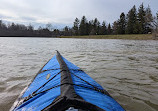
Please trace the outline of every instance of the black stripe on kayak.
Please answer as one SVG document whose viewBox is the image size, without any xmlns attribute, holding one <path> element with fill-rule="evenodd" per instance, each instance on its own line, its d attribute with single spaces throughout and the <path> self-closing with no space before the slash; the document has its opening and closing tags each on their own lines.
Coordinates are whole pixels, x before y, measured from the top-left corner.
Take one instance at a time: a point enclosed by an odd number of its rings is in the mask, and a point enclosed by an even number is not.
<svg viewBox="0 0 158 111">
<path fill-rule="evenodd" d="M 61 72 L 61 84 L 67 83 L 72 84 L 73 84 L 73 83 L 70 72 L 66 64 L 63 60 L 59 52 L 57 52 L 57 59 L 60 65 L 60 70 L 64 70 Z M 60 89 L 61 93 L 61 96 L 67 96 L 69 98 L 82 98 L 80 97 L 76 94 L 73 86 L 72 85 L 68 85 L 66 84 L 61 86 L 61 91 Z"/>
<path fill-rule="evenodd" d="M 10 109 L 10 111 L 14 110 L 16 108 L 23 103 L 25 99 L 23 98 L 22 97 L 22 96 L 32 83 L 37 76 L 39 74 L 43 71 L 42 70 L 44 67 L 51 59 L 49 59 L 48 62 L 44 63 L 46 64 L 44 65 L 43 66 L 38 72 L 37 74 L 36 72 L 36 74 L 32 80 L 31 80 L 30 84 L 26 87 L 24 88 L 22 92 L 19 96 L 15 101 L 13 105 Z"/>
<path fill-rule="evenodd" d="M 73 83 L 69 69 L 66 64 L 62 58 L 62 57 L 58 51 L 57 52 L 57 56 L 56 56 L 58 61 L 60 65 L 60 70 L 62 70 L 61 73 L 61 85 L 60 87 L 61 95 L 56 98 L 51 104 L 42 110 L 43 111 L 64 111 L 68 109 L 69 107 L 73 107 L 79 109 L 79 111 L 106 111 L 100 108 L 95 105 L 91 104 L 92 103 L 87 102 L 78 95 L 76 93 L 74 89 Z"/>
</svg>

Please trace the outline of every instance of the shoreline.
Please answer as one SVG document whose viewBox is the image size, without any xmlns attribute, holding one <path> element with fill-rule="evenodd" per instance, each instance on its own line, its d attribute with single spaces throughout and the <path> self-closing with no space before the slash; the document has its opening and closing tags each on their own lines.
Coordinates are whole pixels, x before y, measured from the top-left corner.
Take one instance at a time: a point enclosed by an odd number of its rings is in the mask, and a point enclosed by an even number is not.
<svg viewBox="0 0 158 111">
<path fill-rule="evenodd" d="M 12 38 L 16 37 L 17 38 L 66 38 L 81 39 L 115 39 L 130 40 L 158 40 L 158 37 L 153 37 L 153 35 L 151 34 L 125 34 L 123 35 L 93 35 L 79 36 L 58 36 L 46 37 L 42 36 L 44 37 L 40 36 L 0 36 L 1 38 L 4 37 L 4 38 L 6 37 L 10 38 L 8 37 Z"/>
<path fill-rule="evenodd" d="M 128 34 L 126 35 L 94 35 L 80 36 L 61 36 L 58 38 L 70 38 L 85 39 L 118 39 L 133 40 L 158 40 L 158 36 L 157 39 L 155 36 L 154 38 L 152 34 Z"/>
</svg>

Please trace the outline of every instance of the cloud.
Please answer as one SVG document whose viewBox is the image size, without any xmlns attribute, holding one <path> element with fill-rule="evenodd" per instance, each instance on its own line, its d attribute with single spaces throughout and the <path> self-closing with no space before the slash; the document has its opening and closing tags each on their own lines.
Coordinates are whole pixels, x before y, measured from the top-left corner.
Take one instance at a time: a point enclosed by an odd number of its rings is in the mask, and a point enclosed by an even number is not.
<svg viewBox="0 0 158 111">
<path fill-rule="evenodd" d="M 158 1 L 156 0 L 0 0 L 0 19 L 8 20 L 9 21 L 23 23 L 30 23 L 45 24 L 49 22 L 49 23 L 58 24 L 72 24 L 75 18 L 78 17 L 80 20 L 83 15 L 87 16 L 88 21 L 97 17 L 100 21 L 104 20 L 111 23 L 119 18 L 120 13 L 123 12 L 127 13 L 135 4 L 137 7 L 143 2 L 145 6 L 150 5 L 154 13 L 156 13 L 156 9 L 158 12 L 158 6 L 157 8 Z"/>
</svg>

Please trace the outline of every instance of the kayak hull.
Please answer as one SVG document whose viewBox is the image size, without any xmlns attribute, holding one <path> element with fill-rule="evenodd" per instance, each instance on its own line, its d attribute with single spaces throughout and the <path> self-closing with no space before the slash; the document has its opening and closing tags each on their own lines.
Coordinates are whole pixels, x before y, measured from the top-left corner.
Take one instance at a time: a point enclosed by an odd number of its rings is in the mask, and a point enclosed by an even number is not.
<svg viewBox="0 0 158 111">
<path fill-rule="evenodd" d="M 124 110 L 120 104 L 114 100 L 106 90 L 88 75 L 82 70 L 61 56 L 59 52 L 57 52 L 57 54 L 45 64 L 37 74 L 31 83 L 23 92 L 17 100 L 13 106 L 11 110 L 16 111 L 25 111 L 29 110 L 33 111 L 37 111 L 41 110 L 46 111 L 64 111 L 72 107 L 82 110 L 97 111 L 124 111 Z"/>
</svg>

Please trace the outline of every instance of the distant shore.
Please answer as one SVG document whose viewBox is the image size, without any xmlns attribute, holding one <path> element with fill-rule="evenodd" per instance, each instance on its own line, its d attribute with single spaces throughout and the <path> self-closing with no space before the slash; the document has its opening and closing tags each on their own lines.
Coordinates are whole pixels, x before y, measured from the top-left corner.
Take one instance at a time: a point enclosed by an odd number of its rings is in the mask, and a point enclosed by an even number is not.
<svg viewBox="0 0 158 111">
<path fill-rule="evenodd" d="M 47 37 L 41 36 L 0 36 L 1 37 L 13 37 L 26 38 L 24 37 L 29 38 L 67 38 L 82 39 L 117 39 L 132 40 L 158 40 L 158 37 L 155 37 L 151 34 L 129 34 L 125 35 L 126 34 L 122 35 L 91 35 L 87 36 L 89 35 L 83 36 L 45 36 Z"/>
<path fill-rule="evenodd" d="M 81 38 L 86 39 L 120 39 L 135 40 L 158 40 L 158 38 L 153 37 L 153 35 L 151 34 L 130 34 L 126 35 L 96 35 L 82 36 L 61 36 L 58 38 L 80 38 L 83 39 Z"/>
</svg>

